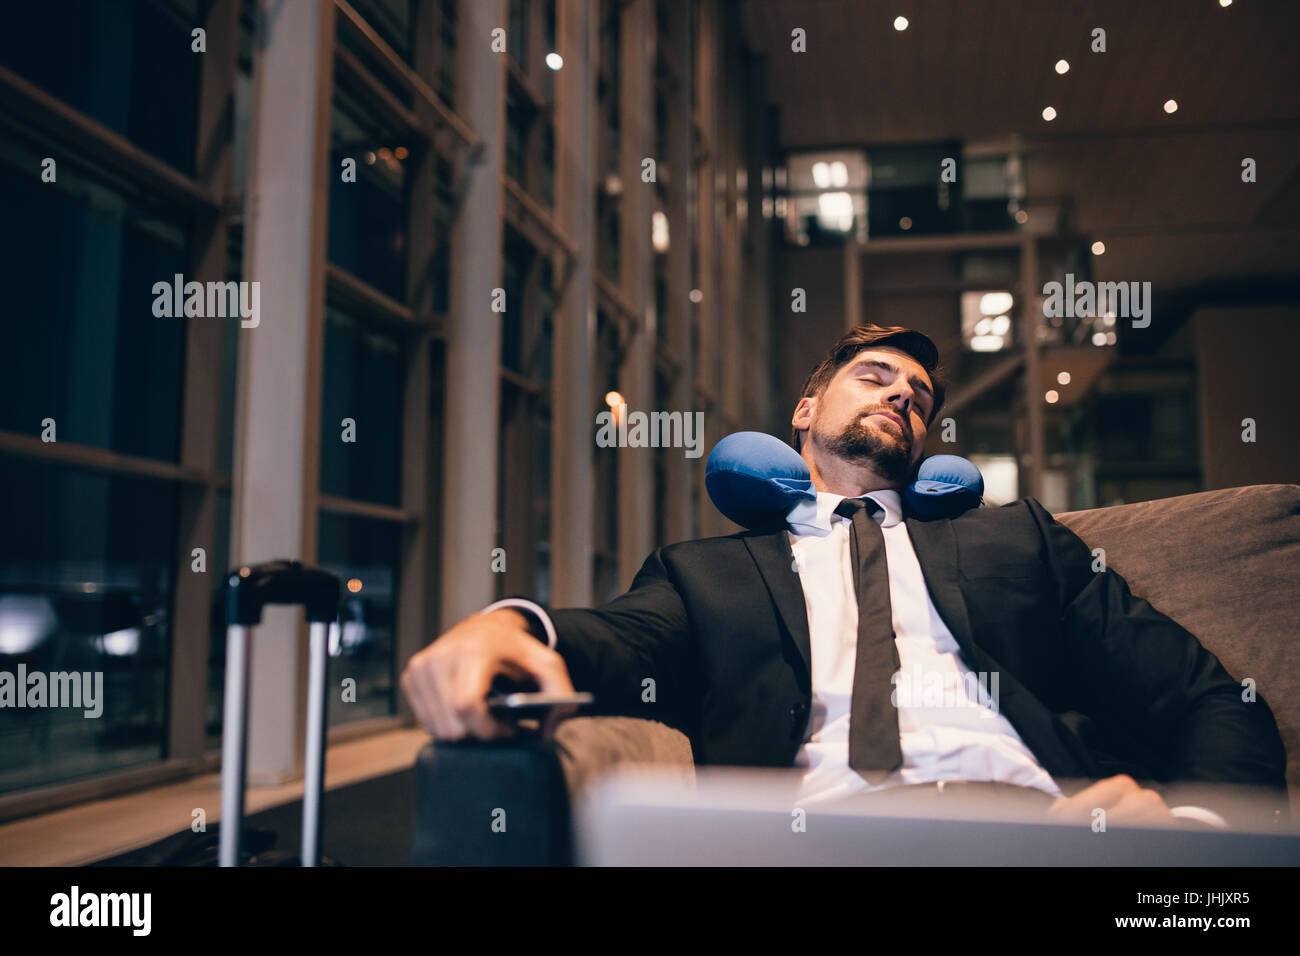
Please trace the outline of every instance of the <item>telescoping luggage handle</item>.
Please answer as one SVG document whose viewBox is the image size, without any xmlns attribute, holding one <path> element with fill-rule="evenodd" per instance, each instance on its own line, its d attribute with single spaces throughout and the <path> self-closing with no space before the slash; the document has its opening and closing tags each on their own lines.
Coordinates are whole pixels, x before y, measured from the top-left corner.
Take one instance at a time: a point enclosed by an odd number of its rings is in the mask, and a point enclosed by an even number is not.
<svg viewBox="0 0 1300 956">
<path fill-rule="evenodd" d="M 219 841 L 219 865 L 238 866 L 246 780 L 247 713 L 250 665 L 249 638 L 251 629 L 260 623 L 263 609 L 268 604 L 303 604 L 310 627 L 310 662 L 301 859 L 304 866 L 317 866 L 320 846 L 326 722 L 326 693 L 328 654 L 328 626 L 337 616 L 340 586 L 337 576 L 289 559 L 236 568 L 227 576 L 227 661 L 224 708 L 222 771 L 222 808 Z"/>
</svg>

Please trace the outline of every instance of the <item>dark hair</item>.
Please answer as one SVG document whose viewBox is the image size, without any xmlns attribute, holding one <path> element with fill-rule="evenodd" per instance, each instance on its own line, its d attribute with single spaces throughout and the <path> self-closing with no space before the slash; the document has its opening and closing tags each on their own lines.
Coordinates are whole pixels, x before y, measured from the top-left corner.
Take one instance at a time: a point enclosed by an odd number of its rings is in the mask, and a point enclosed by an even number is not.
<svg viewBox="0 0 1300 956">
<path fill-rule="evenodd" d="M 871 324 L 853 327 L 833 344 L 821 362 L 808 374 L 799 398 L 816 396 L 823 392 L 837 373 L 863 350 L 887 346 L 899 349 L 914 358 L 927 371 L 933 387 L 934 403 L 927 421 L 927 427 L 935 420 L 944 401 L 947 384 L 940 366 L 937 346 L 923 333 L 903 327 L 883 327 Z M 791 444 L 800 451 L 801 445 L 799 429 L 792 429 Z"/>
</svg>

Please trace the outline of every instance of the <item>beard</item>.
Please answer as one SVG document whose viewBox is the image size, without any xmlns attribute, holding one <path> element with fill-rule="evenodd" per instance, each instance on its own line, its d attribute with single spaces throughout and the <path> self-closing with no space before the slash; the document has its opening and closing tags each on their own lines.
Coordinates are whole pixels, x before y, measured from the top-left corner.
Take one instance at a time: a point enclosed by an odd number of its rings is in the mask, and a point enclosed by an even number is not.
<svg viewBox="0 0 1300 956">
<path fill-rule="evenodd" d="M 884 480 L 900 484 L 906 480 L 911 469 L 912 440 L 909 431 L 900 427 L 900 437 L 884 434 L 884 427 L 876 428 L 869 426 L 867 416 L 860 416 L 850 423 L 836 435 L 831 436 L 823 442 L 830 453 L 849 463 L 869 467 Z"/>
</svg>

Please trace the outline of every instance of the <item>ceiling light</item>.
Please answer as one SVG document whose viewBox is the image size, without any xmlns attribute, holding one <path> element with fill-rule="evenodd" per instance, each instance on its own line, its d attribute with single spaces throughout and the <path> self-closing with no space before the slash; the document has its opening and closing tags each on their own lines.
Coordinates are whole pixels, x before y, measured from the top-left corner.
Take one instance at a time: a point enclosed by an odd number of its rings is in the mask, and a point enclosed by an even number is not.
<svg viewBox="0 0 1300 956">
<path fill-rule="evenodd" d="M 563 60 L 560 54 L 555 52 L 551 52 L 546 55 L 545 61 L 547 66 L 554 71 L 558 71 L 563 65 Z"/>
<path fill-rule="evenodd" d="M 1057 114 L 1056 110 L 1050 106 L 1044 109 L 1042 113 L 1043 119 L 1050 122 L 1056 118 Z"/>
<path fill-rule="evenodd" d="M 853 200 L 848 192 L 825 192 L 818 197 L 818 220 L 822 227 L 832 231 L 847 232 L 852 226 L 854 214 Z"/>
<path fill-rule="evenodd" d="M 1057 376 L 1057 380 L 1058 384 L 1065 385 L 1069 384 L 1071 380 L 1071 374 L 1067 371 L 1060 371 Z"/>
<path fill-rule="evenodd" d="M 1105 254 L 1105 246 L 1103 242 L 1099 241 L 1095 241 L 1090 248 L 1093 255 L 1098 256 Z"/>
<path fill-rule="evenodd" d="M 1053 404 L 1059 400 L 1059 393 L 1055 390 L 1048 390 L 1045 395 L 1046 403 Z"/>
<path fill-rule="evenodd" d="M 1013 304 L 1013 296 L 1007 292 L 989 292 L 980 297 L 979 310 L 983 315 L 994 316 L 1009 312 Z"/>
<path fill-rule="evenodd" d="M 893 25 L 895 30 L 901 32 L 906 30 L 909 25 L 909 21 L 903 16 L 899 16 L 894 20 Z"/>
<path fill-rule="evenodd" d="M 1166 114 L 1171 114 L 1177 111 L 1178 105 L 1175 100 L 1171 99 L 1165 102 L 1163 107 Z"/>
<path fill-rule="evenodd" d="M 972 351 L 988 352 L 1000 350 L 1005 342 L 1001 336 L 993 335 L 984 335 L 982 336 L 973 336 L 970 341 L 970 347 Z"/>
<path fill-rule="evenodd" d="M 1055 65 L 1055 70 L 1057 74 L 1065 74 L 1069 69 L 1069 63 L 1063 59 L 1059 59 Z"/>
<path fill-rule="evenodd" d="M 655 251 L 660 253 L 665 252 L 669 249 L 669 227 L 667 215 L 662 210 L 655 210 L 652 215 L 652 244 Z"/>
</svg>

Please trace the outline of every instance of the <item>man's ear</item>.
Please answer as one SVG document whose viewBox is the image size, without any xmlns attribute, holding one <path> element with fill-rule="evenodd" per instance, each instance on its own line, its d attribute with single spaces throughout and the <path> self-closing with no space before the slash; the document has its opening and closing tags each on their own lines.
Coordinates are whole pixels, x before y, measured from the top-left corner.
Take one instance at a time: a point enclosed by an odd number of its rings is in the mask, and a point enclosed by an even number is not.
<svg viewBox="0 0 1300 956">
<path fill-rule="evenodd" d="M 815 407 L 816 397 L 806 397 L 801 398 L 794 411 L 791 422 L 793 428 L 797 430 L 807 430 L 810 426 L 812 413 Z"/>
</svg>

